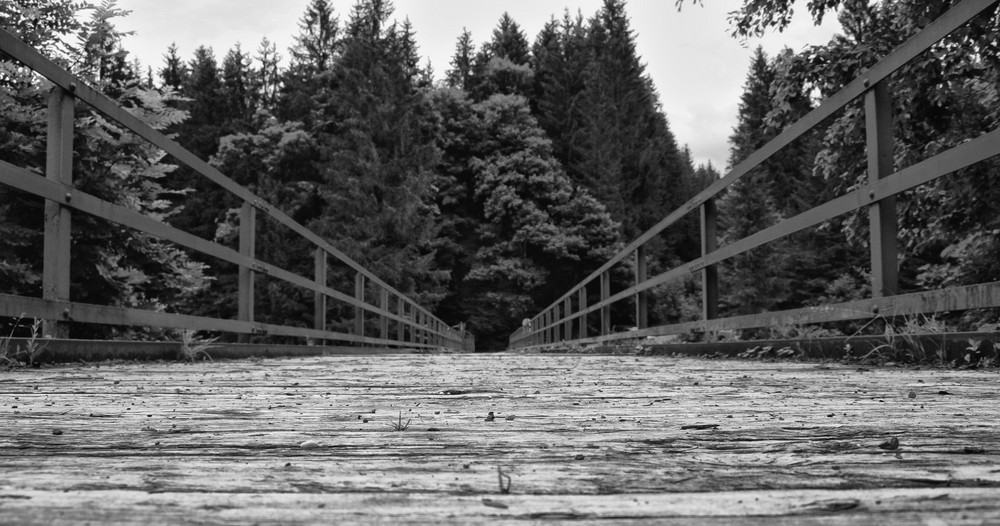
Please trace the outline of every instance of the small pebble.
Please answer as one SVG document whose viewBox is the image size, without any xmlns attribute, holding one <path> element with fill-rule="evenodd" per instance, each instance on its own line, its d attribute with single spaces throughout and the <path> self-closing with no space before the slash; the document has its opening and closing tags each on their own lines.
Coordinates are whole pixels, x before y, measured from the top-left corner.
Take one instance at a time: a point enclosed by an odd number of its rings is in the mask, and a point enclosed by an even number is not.
<svg viewBox="0 0 1000 526">
<path fill-rule="evenodd" d="M 60 429 L 53 429 L 52 432 L 53 435 L 62 435 L 63 433 L 64 432 Z"/>
<path fill-rule="evenodd" d="M 890 439 L 878 445 L 879 448 L 887 450 L 894 450 L 898 449 L 899 445 L 899 441 L 897 437 L 891 437 Z"/>
<path fill-rule="evenodd" d="M 513 415 L 508 415 L 506 418 L 506 420 L 511 421 L 515 419 L 515 416 Z"/>
<path fill-rule="evenodd" d="M 915 391 L 911 390 L 908 394 L 908 397 L 912 399 L 917 397 L 915 396 L 917 396 Z"/>
<path fill-rule="evenodd" d="M 318 448 L 321 445 L 316 441 L 312 440 L 303 441 L 300 445 L 301 448 L 308 449 Z"/>
<path fill-rule="evenodd" d="M 486 417 L 484 421 L 491 422 L 495 420 L 495 418 L 494 414 L 491 410 Z"/>
</svg>

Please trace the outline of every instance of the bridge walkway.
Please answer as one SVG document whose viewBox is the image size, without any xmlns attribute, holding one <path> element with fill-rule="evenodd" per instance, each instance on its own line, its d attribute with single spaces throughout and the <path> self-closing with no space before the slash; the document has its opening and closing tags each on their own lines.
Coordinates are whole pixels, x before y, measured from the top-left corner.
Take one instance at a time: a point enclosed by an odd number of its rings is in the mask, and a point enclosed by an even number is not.
<svg viewBox="0 0 1000 526">
<path fill-rule="evenodd" d="M 76 364 L 0 373 L 0 524 L 174 524 L 178 523 L 257 524 L 384 522 L 466 523 L 555 519 L 615 519 L 625 522 L 735 524 L 976 524 L 1000 522 L 1000 450 L 996 445 L 1000 424 L 996 416 L 997 370 L 860 367 L 835 363 L 773 362 L 656 356 L 535 354 L 361 354 L 355 355 L 193 363 L 147 362 Z"/>
</svg>

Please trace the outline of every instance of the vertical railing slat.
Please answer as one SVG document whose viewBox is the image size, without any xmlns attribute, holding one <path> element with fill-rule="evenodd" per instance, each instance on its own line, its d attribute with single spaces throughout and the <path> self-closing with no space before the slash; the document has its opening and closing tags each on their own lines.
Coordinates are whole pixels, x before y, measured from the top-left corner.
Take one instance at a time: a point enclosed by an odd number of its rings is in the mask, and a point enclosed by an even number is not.
<svg viewBox="0 0 1000 526">
<path fill-rule="evenodd" d="M 710 320 L 718 317 L 719 286 L 717 265 L 713 264 L 705 267 L 702 271 L 702 316 L 704 320 Z M 717 211 L 714 199 L 709 199 L 700 207 L 701 215 L 701 233 L 702 255 L 707 255 L 718 248 L 717 231 Z"/>
<path fill-rule="evenodd" d="M 387 289 L 380 287 L 380 308 L 382 311 L 380 314 L 380 338 L 384 340 L 389 338 L 388 337 L 389 330 L 387 313 L 389 309 L 389 293 Z"/>
<path fill-rule="evenodd" d="M 314 329 L 321 331 L 326 331 L 327 295 L 321 291 L 314 292 Z M 315 282 L 321 287 L 327 287 L 327 251 L 321 247 L 317 247 L 314 256 L 314 262 Z M 324 345 L 325 341 L 318 341 L 317 345 Z"/>
<path fill-rule="evenodd" d="M 610 305 L 605 305 L 600 308 L 601 328 L 601 336 L 611 334 L 611 310 Z M 610 271 L 606 271 L 601 274 L 600 283 L 600 300 L 603 304 L 610 296 Z"/>
<path fill-rule="evenodd" d="M 588 316 L 585 313 L 578 318 L 578 338 L 582 339 L 588 337 L 588 329 L 587 325 L 588 321 Z M 582 286 L 578 293 L 578 306 L 580 313 L 586 310 L 588 304 L 586 286 Z"/>
<path fill-rule="evenodd" d="M 892 196 L 873 203 L 869 209 L 872 293 L 874 297 L 892 296 L 898 292 L 898 277 L 897 262 L 898 256 L 897 237 L 896 197 Z M 892 173 L 894 164 L 893 159 L 893 143 L 892 128 L 893 124 L 892 103 L 887 81 L 881 81 L 865 93 L 865 105 L 868 175 L 869 182 L 874 183 Z"/>
<path fill-rule="evenodd" d="M 354 298 L 360 303 L 364 303 L 365 299 L 365 275 L 358 271 L 355 275 L 355 285 Z M 354 311 L 354 326 L 353 330 L 354 334 L 364 336 L 365 332 L 364 327 L 364 309 L 360 306 L 355 306 Z"/>
<path fill-rule="evenodd" d="M 572 329 L 572 321 L 568 318 L 572 315 L 571 304 L 571 296 L 569 296 L 564 300 L 562 312 L 564 320 L 562 330 L 562 340 L 573 340 Z"/>
<path fill-rule="evenodd" d="M 238 279 L 238 320 L 252 322 L 254 321 L 255 271 L 249 265 L 240 265 Z M 256 209 L 248 202 L 244 202 L 241 208 L 239 234 L 239 250 L 241 254 L 249 258 L 255 258 L 255 251 Z M 241 334 L 239 340 L 245 343 L 250 341 L 250 334 Z"/>
<path fill-rule="evenodd" d="M 402 296 L 396 296 L 396 314 L 401 319 L 405 319 L 405 303 Z M 406 326 L 403 322 L 397 320 L 397 340 L 400 344 L 405 342 Z"/>
<path fill-rule="evenodd" d="M 45 219 L 43 249 L 43 298 L 47 300 L 70 301 L 71 209 L 58 202 L 46 200 L 44 206 Z M 46 178 L 67 186 L 73 186 L 72 161 L 73 156 L 74 100 L 71 94 L 56 86 L 51 92 L 48 103 L 48 116 Z M 43 335 L 55 338 L 69 338 L 69 327 L 63 320 L 44 320 Z"/>
<path fill-rule="evenodd" d="M 636 294 L 636 317 L 635 324 L 638 329 L 644 329 L 648 327 L 648 294 L 645 290 Z M 646 281 L 648 271 L 645 245 L 640 245 L 635 253 L 635 263 L 636 267 L 635 272 L 637 286 Z"/>
</svg>

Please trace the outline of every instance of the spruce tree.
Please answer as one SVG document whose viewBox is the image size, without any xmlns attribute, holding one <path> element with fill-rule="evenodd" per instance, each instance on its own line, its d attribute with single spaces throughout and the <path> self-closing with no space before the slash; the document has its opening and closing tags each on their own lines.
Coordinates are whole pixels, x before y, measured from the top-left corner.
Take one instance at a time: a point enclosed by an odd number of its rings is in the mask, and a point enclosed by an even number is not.
<svg viewBox="0 0 1000 526">
<path fill-rule="evenodd" d="M 295 36 L 295 44 L 291 50 L 290 64 L 282 77 L 280 93 L 278 97 L 277 114 L 281 119 L 302 121 L 310 125 L 314 108 L 312 98 L 328 80 L 341 52 L 341 31 L 340 22 L 328 0 L 312 0 L 299 22 L 299 34 Z"/>
<path fill-rule="evenodd" d="M 345 28 L 341 55 L 320 90 L 311 97 L 314 110 L 313 129 L 318 135 L 323 155 L 321 170 L 323 181 L 319 191 L 324 204 L 322 215 L 311 223 L 312 227 L 353 258 L 402 291 L 418 294 L 416 299 L 426 305 L 434 305 L 443 295 L 443 282 L 448 276 L 434 268 L 432 245 L 436 230 L 431 182 L 438 155 L 434 143 L 436 130 L 428 99 L 417 86 L 420 76 L 413 32 L 390 21 L 393 11 L 391 3 L 378 0 L 366 0 L 356 4 Z"/>
<path fill-rule="evenodd" d="M 263 108 L 268 111 L 272 111 L 277 103 L 281 80 L 279 64 L 282 60 L 275 44 L 265 37 L 261 41 L 257 51 L 256 60 L 259 64 L 258 73 L 258 81 L 259 97 Z"/>
<path fill-rule="evenodd" d="M 492 34 L 492 39 L 481 47 L 474 61 L 473 73 L 465 89 L 477 100 L 483 100 L 495 94 L 526 95 L 530 94 L 533 75 L 530 65 L 530 51 L 527 39 L 519 25 L 505 11 Z"/>
<path fill-rule="evenodd" d="M 473 219 L 449 222 L 454 260 L 462 265 L 463 273 L 457 276 L 454 288 L 461 293 L 451 295 L 444 307 L 447 312 L 466 312 L 470 327 L 477 335 L 477 346 L 488 349 L 503 349 L 508 336 L 524 317 L 547 304 L 610 257 L 619 246 L 618 227 L 601 204 L 586 191 L 573 185 L 552 153 L 551 145 L 531 114 L 526 98 L 499 94 L 474 104 L 461 93 L 450 92 L 439 95 L 438 103 L 445 118 L 444 160 L 458 191 L 449 194 L 448 210 L 473 215 Z"/>
<path fill-rule="evenodd" d="M 159 70 L 159 75 L 163 86 L 178 91 L 187 82 L 188 72 L 187 66 L 183 62 L 178 53 L 177 43 L 173 43 L 168 47 L 167 54 L 163 56 L 165 64 L 163 68 Z"/>
<path fill-rule="evenodd" d="M 572 145 L 573 152 L 568 160 L 567 169 L 573 179 L 587 188 L 606 205 L 614 218 L 622 223 L 624 238 L 635 238 L 685 201 L 683 176 L 687 168 L 681 159 L 676 141 L 660 108 L 655 91 L 636 52 L 634 39 L 623 0 L 606 0 L 601 10 L 590 20 L 586 43 L 591 55 L 584 74 L 584 89 L 579 96 L 580 115 L 571 135 L 562 138 Z M 657 260 L 677 259 L 678 255 L 667 243 L 652 256 Z"/>
<path fill-rule="evenodd" d="M 466 90 L 470 87 L 470 78 L 472 74 L 476 52 L 471 33 L 463 27 L 463 31 L 457 41 L 455 51 L 450 63 L 451 67 L 446 73 L 445 80 L 448 87 Z"/>
</svg>

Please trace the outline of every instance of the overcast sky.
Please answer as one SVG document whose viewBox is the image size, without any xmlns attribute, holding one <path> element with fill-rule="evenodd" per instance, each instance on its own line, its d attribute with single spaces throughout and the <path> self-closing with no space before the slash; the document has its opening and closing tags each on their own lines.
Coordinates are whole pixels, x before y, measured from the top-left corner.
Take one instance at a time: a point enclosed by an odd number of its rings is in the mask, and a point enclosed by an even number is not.
<svg viewBox="0 0 1000 526">
<path fill-rule="evenodd" d="M 704 7 L 689 3 L 678 13 L 674 0 L 631 0 L 627 8 L 636 39 L 637 50 L 657 88 L 662 106 L 679 144 L 689 146 L 697 164 L 710 161 L 722 171 L 728 156 L 727 139 L 734 125 L 738 101 L 753 49 L 761 44 L 770 56 L 787 46 L 797 51 L 807 45 L 825 43 L 838 28 L 836 20 L 825 20 L 823 26 L 815 27 L 803 13 L 787 31 L 741 42 L 730 37 L 726 13 L 737 6 L 736 0 L 704 0 Z M 133 12 L 116 23 L 121 30 L 136 32 L 125 41 L 125 47 L 156 72 L 170 43 L 176 42 L 183 59 L 189 60 L 198 45 L 212 46 L 219 61 L 237 41 L 245 51 L 256 51 L 263 36 L 275 42 L 285 58 L 309 0 L 118 0 L 117 6 Z M 600 8 L 602 0 L 394 0 L 396 19 L 410 18 L 423 60 L 430 60 L 439 79 L 446 70 L 462 28 L 469 28 L 477 45 L 489 39 L 493 28 L 506 10 L 521 27 L 531 43 L 550 16 L 561 17 L 565 9 L 590 17 Z M 355 0 L 330 0 L 337 14 L 345 21 Z"/>
</svg>

